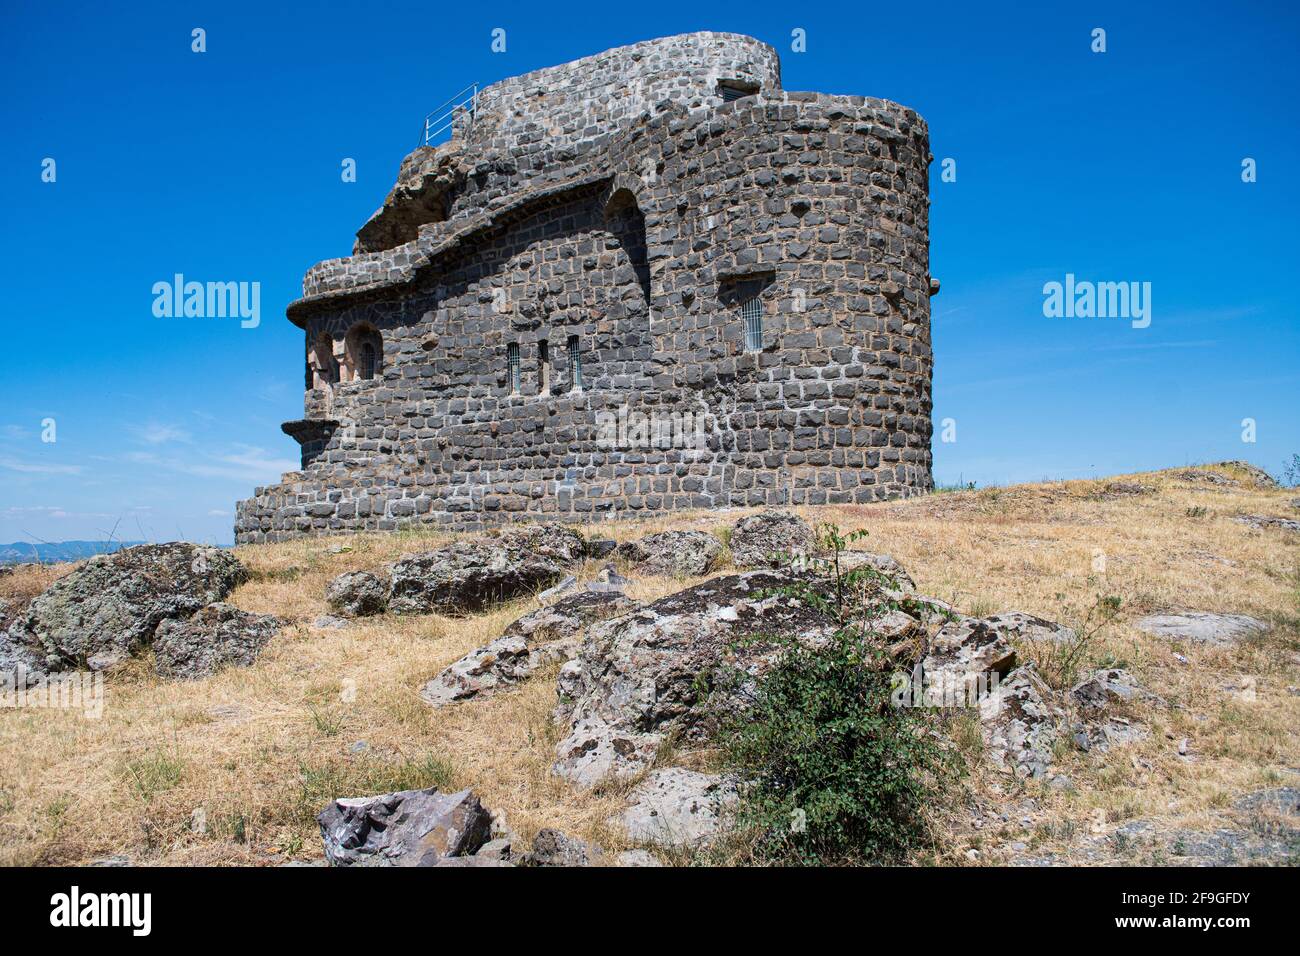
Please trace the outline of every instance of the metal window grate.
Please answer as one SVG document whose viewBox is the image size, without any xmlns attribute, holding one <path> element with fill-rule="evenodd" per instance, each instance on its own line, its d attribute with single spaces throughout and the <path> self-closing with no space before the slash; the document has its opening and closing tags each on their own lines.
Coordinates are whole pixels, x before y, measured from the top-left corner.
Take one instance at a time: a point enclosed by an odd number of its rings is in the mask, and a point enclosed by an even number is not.
<svg viewBox="0 0 1300 956">
<path fill-rule="evenodd" d="M 744 301 L 741 306 L 741 312 L 744 323 L 745 337 L 745 350 L 750 351 L 761 351 L 763 347 L 762 308 L 761 300 L 756 296 Z"/>
<path fill-rule="evenodd" d="M 568 336 L 567 347 L 569 376 L 571 389 L 575 391 L 581 391 L 583 387 L 583 377 L 582 362 L 579 344 L 579 336 Z"/>
<path fill-rule="evenodd" d="M 747 96 L 752 95 L 751 91 L 734 86 L 724 84 L 720 84 L 718 90 L 724 103 L 732 102 Z"/>
<path fill-rule="evenodd" d="M 360 347 L 359 366 L 360 378 L 364 380 L 370 380 L 374 378 L 377 370 L 377 356 L 375 347 L 372 343 L 366 342 Z"/>
<path fill-rule="evenodd" d="M 521 386 L 520 353 L 518 343 L 508 343 L 508 364 L 509 386 L 512 394 L 520 392 Z"/>
</svg>

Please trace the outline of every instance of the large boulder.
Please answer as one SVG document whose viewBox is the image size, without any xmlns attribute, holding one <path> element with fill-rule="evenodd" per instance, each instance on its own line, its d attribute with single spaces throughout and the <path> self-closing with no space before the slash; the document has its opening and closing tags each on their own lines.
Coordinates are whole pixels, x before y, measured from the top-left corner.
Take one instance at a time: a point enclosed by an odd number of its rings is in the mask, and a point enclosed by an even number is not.
<svg viewBox="0 0 1300 956">
<path fill-rule="evenodd" d="M 740 568 L 775 567 L 787 563 L 790 557 L 810 553 L 815 549 L 816 537 L 811 527 L 796 515 L 785 511 L 770 510 L 742 518 L 733 527 L 730 538 L 730 546 L 734 563 Z"/>
<path fill-rule="evenodd" d="M 492 817 L 470 789 L 444 795 L 433 788 L 398 792 L 368 797 L 338 799 L 332 802 L 318 817 L 326 857 L 331 866 L 391 866 L 410 867 L 446 865 L 446 860 L 471 856 L 490 840 Z"/>
<path fill-rule="evenodd" d="M 163 678 L 191 680 L 208 677 L 227 666 L 251 666 L 269 640 L 278 633 L 281 623 L 275 616 L 250 614 L 221 601 L 207 606 L 187 620 L 166 620 L 159 625 L 153 643 L 156 673 Z"/>
<path fill-rule="evenodd" d="M 578 591 L 565 596 L 555 603 L 532 612 L 512 623 L 498 639 L 464 656 L 427 683 L 420 696 L 433 707 L 484 695 L 526 679 L 547 663 L 568 661 L 576 654 L 584 630 L 592 623 L 630 612 L 638 603 L 618 592 Z"/>
<path fill-rule="evenodd" d="M 101 669 L 117 664 L 150 642 L 162 621 L 187 618 L 201 608 L 226 598 L 247 573 L 231 552 L 211 547 L 178 542 L 137 546 L 94 557 L 53 584 L 32 602 L 10 629 L 11 641 L 23 649 L 15 653 L 35 658 L 48 671 L 82 668 Z"/>
<path fill-rule="evenodd" d="M 982 619 L 990 626 L 1009 638 L 1029 641 L 1034 643 L 1061 644 L 1068 644 L 1075 641 L 1077 637 L 1075 630 L 1022 611 L 1005 611 Z"/>
<path fill-rule="evenodd" d="M 788 587 L 796 579 L 782 572 L 756 571 L 716 578 L 665 597 L 623 616 L 590 627 L 577 657 L 561 668 L 557 716 L 568 728 L 558 747 L 554 772 L 582 786 L 593 786 L 608 778 L 629 778 L 648 766 L 668 733 L 675 732 L 686 743 L 706 740 L 725 718 L 743 706 L 745 682 L 763 673 L 782 647 L 766 636 L 796 637 L 809 643 L 824 639 L 836 630 L 834 621 L 798 598 L 770 591 Z"/>
<path fill-rule="evenodd" d="M 709 572 L 722 550 L 721 542 L 712 534 L 695 530 L 676 530 L 657 533 L 620 545 L 617 552 L 644 573 L 678 576 L 698 576 Z"/>
<path fill-rule="evenodd" d="M 1188 611 L 1180 613 L 1149 615 L 1138 620 L 1135 625 L 1139 630 L 1159 636 L 1218 646 L 1235 644 L 1242 639 L 1267 630 L 1268 624 L 1245 615 Z"/>
<path fill-rule="evenodd" d="M 585 557 L 585 545 L 581 537 L 568 528 L 555 525 L 533 525 L 509 529 L 496 536 L 455 542 L 435 551 L 403 556 L 390 567 L 389 610 L 401 614 L 439 613 L 458 614 L 476 611 L 493 603 L 508 600 L 545 589 L 563 578 L 567 568 Z"/>
<path fill-rule="evenodd" d="M 714 837 L 725 823 L 725 817 L 738 800 L 736 786 L 720 777 L 680 768 L 666 768 L 651 772 L 629 795 L 630 806 L 622 813 L 621 821 L 631 841 L 667 847 L 695 847 Z"/>
<path fill-rule="evenodd" d="M 389 582 L 385 576 L 371 571 L 346 572 L 332 580 L 327 587 L 326 600 L 331 609 L 347 617 L 369 616 L 383 613 L 387 607 Z"/>
</svg>

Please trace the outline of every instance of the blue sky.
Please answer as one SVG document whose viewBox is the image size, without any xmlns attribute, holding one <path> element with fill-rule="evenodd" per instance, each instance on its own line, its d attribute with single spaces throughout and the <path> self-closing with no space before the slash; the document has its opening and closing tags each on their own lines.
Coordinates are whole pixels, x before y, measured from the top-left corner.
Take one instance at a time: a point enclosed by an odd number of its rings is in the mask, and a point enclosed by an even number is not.
<svg viewBox="0 0 1300 956">
<path fill-rule="evenodd" d="M 303 335 L 282 316 L 310 264 L 349 253 L 354 232 L 382 201 L 427 112 L 470 81 L 487 82 L 638 40 L 704 28 L 753 34 L 781 51 L 786 89 L 887 96 L 919 110 L 932 128 L 932 272 L 944 285 L 934 304 L 936 480 L 990 483 L 1099 475 L 1231 457 L 1248 459 L 1275 472 L 1299 447 L 1300 331 L 1295 308 L 1300 135 L 1295 106 L 1300 15 L 1292 3 L 1135 3 L 683 4 L 200 3 L 68 4 L 9 1 L 0 14 L 3 145 L 0 156 L 7 367 L 0 375 L 0 541 L 117 537 L 230 542 L 233 502 L 296 465 L 296 445 L 278 426 L 302 415 Z M 237 319 L 156 319 L 151 287 L 179 272 L 192 279 L 261 282 L 261 325 L 246 330 Z M 1042 285 L 1069 273 L 1082 280 L 1151 282 L 1152 324 L 1143 330 L 1122 319 L 1044 318 Z M 206 29 L 207 53 L 191 53 L 192 28 Z M 507 52 L 490 51 L 493 28 L 507 30 Z M 1257 160 L 1257 183 L 1241 182 L 1244 157 Z M 1106 53 L 1090 52 L 1094 27 L 1106 29 Z M 940 181 L 942 159 L 956 159 L 957 181 Z M 806 31 L 807 52 L 790 52 L 793 29 Z M 356 159 L 357 182 L 341 181 L 342 160 Z M 943 419 L 955 421 L 956 442 L 939 441 Z M 56 160 L 56 182 L 41 182 L 44 158 Z M 1255 420 L 1256 442 L 1241 441 L 1244 418 Z M 53 418 L 56 441 L 42 442 L 42 421 Z"/>
</svg>

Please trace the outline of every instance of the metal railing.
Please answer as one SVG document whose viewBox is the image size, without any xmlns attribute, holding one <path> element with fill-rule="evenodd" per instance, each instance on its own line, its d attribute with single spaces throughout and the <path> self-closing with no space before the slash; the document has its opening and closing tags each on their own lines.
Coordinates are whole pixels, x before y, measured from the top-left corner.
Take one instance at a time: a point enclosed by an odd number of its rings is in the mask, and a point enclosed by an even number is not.
<svg viewBox="0 0 1300 956">
<path fill-rule="evenodd" d="M 472 83 L 425 116 L 420 145 L 427 146 L 435 139 L 453 128 L 455 122 L 463 113 L 468 112 L 471 124 L 476 112 L 479 83 Z"/>
</svg>

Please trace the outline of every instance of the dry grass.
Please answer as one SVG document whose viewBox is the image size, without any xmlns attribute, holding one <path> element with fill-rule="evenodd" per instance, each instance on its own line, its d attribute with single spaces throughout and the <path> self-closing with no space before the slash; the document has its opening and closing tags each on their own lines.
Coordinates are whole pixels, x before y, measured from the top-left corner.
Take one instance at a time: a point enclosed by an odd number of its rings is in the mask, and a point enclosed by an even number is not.
<svg viewBox="0 0 1300 956">
<path fill-rule="evenodd" d="M 471 786 L 527 840 L 548 825 L 618 850 L 628 844 L 606 821 L 621 805 L 621 792 L 581 793 L 549 774 L 557 732 L 550 722 L 554 680 L 545 675 L 497 697 L 432 711 L 417 697 L 421 685 L 445 665 L 494 637 L 531 603 L 523 601 L 466 619 L 380 616 L 338 631 L 313 628 L 330 578 L 437 544 L 438 536 L 406 533 L 312 540 L 238 549 L 253 576 L 231 599 L 245 610 L 277 614 L 290 623 L 253 668 L 230 670 L 197 684 L 160 682 L 145 658 L 110 676 L 103 719 L 90 721 L 74 711 L 0 710 L 0 864 L 81 863 L 122 851 L 141 864 L 260 864 L 321 855 L 313 816 L 331 797 L 419 786 Z M 1173 705 L 1137 713 L 1154 728 L 1150 739 L 1102 755 L 1061 750 L 1060 765 L 1078 789 L 1068 794 L 982 772 L 971 781 L 978 796 L 1005 801 L 1032 794 L 1053 820 L 1036 839 L 1045 846 L 1062 845 L 1101 816 L 1112 823 L 1140 814 L 1195 827 L 1241 792 L 1275 784 L 1300 764 L 1300 699 L 1288 689 L 1300 683 L 1300 555 L 1295 536 L 1277 529 L 1253 530 L 1230 519 L 1241 513 L 1287 514 L 1291 492 L 1190 484 L 1167 472 L 964 492 L 890 503 L 800 509 L 808 521 L 871 530 L 863 547 L 894 554 L 926 592 L 975 613 L 1020 609 L 1076 626 L 1102 595 L 1122 598 L 1120 618 L 1089 642 L 1082 665 L 1122 664 Z M 1274 625 L 1268 634 L 1231 650 L 1182 647 L 1136 632 L 1130 620 L 1148 611 L 1185 608 L 1252 614 Z M 740 513 L 706 512 L 585 528 L 587 534 L 627 539 L 674 526 L 720 531 Z M 29 598 L 67 566 L 0 576 L 0 597 Z M 631 596 L 651 600 L 684 585 L 672 579 L 640 579 Z M 1107 482 L 1148 484 L 1150 493 L 1111 494 Z M 969 843 L 955 822 L 950 861 Z M 1192 760 L 1176 753 L 1181 738 L 1189 738 Z M 1235 689 L 1251 681 L 1254 701 Z M 200 807 L 207 828 L 191 823 Z"/>
</svg>

